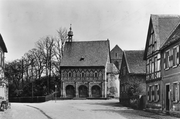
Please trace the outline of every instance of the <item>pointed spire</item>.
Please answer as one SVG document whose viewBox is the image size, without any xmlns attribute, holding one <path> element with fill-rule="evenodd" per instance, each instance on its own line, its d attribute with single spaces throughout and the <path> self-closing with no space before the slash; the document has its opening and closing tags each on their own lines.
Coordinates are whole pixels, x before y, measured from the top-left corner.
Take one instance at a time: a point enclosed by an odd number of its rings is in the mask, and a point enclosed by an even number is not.
<svg viewBox="0 0 180 119">
<path fill-rule="evenodd" d="M 73 25 L 71 23 L 70 25 L 70 32 L 72 30 L 71 26 Z"/>
</svg>

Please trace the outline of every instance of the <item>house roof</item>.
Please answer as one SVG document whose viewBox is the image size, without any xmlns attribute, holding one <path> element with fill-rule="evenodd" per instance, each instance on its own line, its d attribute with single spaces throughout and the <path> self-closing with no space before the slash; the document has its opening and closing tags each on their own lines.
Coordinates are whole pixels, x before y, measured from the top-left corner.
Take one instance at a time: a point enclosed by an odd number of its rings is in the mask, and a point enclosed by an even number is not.
<svg viewBox="0 0 180 119">
<path fill-rule="evenodd" d="M 2 37 L 0 33 L 0 47 L 2 48 L 3 52 L 7 52 L 7 49 Z"/>
<path fill-rule="evenodd" d="M 164 44 L 161 49 L 163 49 L 175 42 L 178 41 L 180 41 L 180 21 L 178 25 L 177 26 L 177 27 L 174 28 L 169 36 Z"/>
<path fill-rule="evenodd" d="M 144 55 L 144 59 L 146 59 L 147 53 L 147 49 L 150 37 L 151 28 L 155 29 L 154 30 L 155 36 L 155 38 L 157 41 L 158 48 L 160 49 L 166 41 L 168 36 L 169 36 L 171 32 L 177 25 L 180 21 L 180 15 L 151 15 L 150 18 L 149 26 L 148 31 L 146 43 L 145 53 Z"/>
<path fill-rule="evenodd" d="M 139 74 L 143 74 L 146 73 L 146 61 L 143 60 L 143 58 L 144 50 L 133 50 L 131 51 L 124 51 L 124 55 L 127 65 L 127 66 L 129 73 Z"/>
<path fill-rule="evenodd" d="M 118 73 L 119 71 L 115 65 L 113 64 L 115 63 L 108 63 L 107 66 L 107 73 Z"/>
<path fill-rule="evenodd" d="M 106 66 L 106 64 L 108 60 L 110 51 L 109 44 L 109 40 L 108 40 L 100 41 L 82 41 L 66 42 L 64 49 L 63 57 L 62 59 L 61 66 Z"/>
</svg>

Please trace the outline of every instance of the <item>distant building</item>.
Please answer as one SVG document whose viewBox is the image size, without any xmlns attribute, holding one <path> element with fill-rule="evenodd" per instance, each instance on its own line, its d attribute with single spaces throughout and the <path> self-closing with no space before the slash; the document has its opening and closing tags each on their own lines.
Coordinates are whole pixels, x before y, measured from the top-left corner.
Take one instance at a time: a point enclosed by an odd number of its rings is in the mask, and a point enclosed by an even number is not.
<svg viewBox="0 0 180 119">
<path fill-rule="evenodd" d="M 130 98 L 134 96 L 136 96 L 145 95 L 146 91 L 146 87 L 145 76 L 146 76 L 145 61 L 144 62 L 143 57 L 144 51 L 140 50 L 134 51 L 136 50 L 131 50 L 133 51 L 124 51 L 122 59 L 121 69 L 120 70 L 120 103 L 124 104 L 125 105 L 130 105 Z"/>
<path fill-rule="evenodd" d="M 147 95 L 146 108 L 148 110 L 158 111 L 162 111 L 164 110 L 168 111 L 173 108 L 172 107 L 174 102 L 172 103 L 171 99 L 171 95 L 169 95 L 172 90 L 172 85 L 175 85 L 176 88 L 176 83 L 174 84 L 171 82 L 177 81 L 175 77 L 173 80 L 173 77 L 176 72 L 178 77 L 178 71 L 179 71 L 178 67 L 171 68 L 169 67 L 173 67 L 172 60 L 173 62 L 173 55 L 172 57 L 173 52 L 179 52 L 174 50 L 172 50 L 175 45 L 175 48 L 177 44 L 172 44 L 166 47 L 163 45 L 167 42 L 167 39 L 171 33 L 177 26 L 180 21 L 180 16 L 176 15 L 172 16 L 173 15 L 151 15 L 150 18 L 148 31 L 147 35 L 146 44 L 144 55 L 144 60 L 146 60 L 146 89 L 147 87 L 146 94 Z M 164 60 L 165 56 L 167 61 L 167 63 L 163 64 Z M 162 54 L 160 49 L 164 46 L 162 50 Z M 164 69 L 165 66 L 165 71 Z"/>
<path fill-rule="evenodd" d="M 72 38 L 73 34 L 70 27 L 70 32 L 68 32 L 68 41 L 65 43 L 63 56 L 61 64 L 61 96 L 67 98 L 75 98 L 73 97 L 80 98 L 96 98 L 103 97 L 103 98 L 107 97 L 107 64 L 110 63 L 110 51 L 109 40 L 99 41 L 72 41 Z"/>
<path fill-rule="evenodd" d="M 2 37 L 0 33 L 0 99 L 2 99 L 2 98 L 6 101 L 8 101 L 8 82 L 5 78 L 4 73 L 4 68 L 5 66 L 4 65 L 5 53 L 7 53 L 7 49 Z"/>
<path fill-rule="evenodd" d="M 180 22 L 179 22 L 177 27 L 175 27 L 171 33 L 171 34 L 160 50 L 161 50 L 161 54 L 162 58 L 161 59 L 162 63 L 161 67 L 162 71 L 162 89 L 161 87 L 162 96 L 160 96 L 160 97 L 164 103 L 162 103 L 163 111 L 168 112 L 172 112 L 172 113 L 180 111 L 180 72 Z"/>
<path fill-rule="evenodd" d="M 114 63 L 118 70 L 120 70 L 122 58 L 123 52 L 121 48 L 117 45 L 110 51 L 111 59 L 111 63 Z"/>
</svg>

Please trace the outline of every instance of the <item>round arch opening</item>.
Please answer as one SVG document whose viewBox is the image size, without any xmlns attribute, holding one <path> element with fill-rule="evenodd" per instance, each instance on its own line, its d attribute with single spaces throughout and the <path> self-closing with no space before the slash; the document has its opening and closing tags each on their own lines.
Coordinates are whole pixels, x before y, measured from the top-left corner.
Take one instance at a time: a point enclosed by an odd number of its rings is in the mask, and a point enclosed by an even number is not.
<svg viewBox="0 0 180 119">
<path fill-rule="evenodd" d="M 101 97 L 101 89 L 98 85 L 94 85 L 94 87 L 93 85 L 91 89 L 92 93 L 92 97 L 97 98 Z"/>
<path fill-rule="evenodd" d="M 88 88 L 86 86 L 82 85 L 80 86 L 79 87 L 79 96 L 80 98 L 84 98 L 88 97 Z"/>
<path fill-rule="evenodd" d="M 72 98 L 75 97 L 75 90 L 74 86 L 70 85 L 66 86 L 66 97 Z"/>
</svg>

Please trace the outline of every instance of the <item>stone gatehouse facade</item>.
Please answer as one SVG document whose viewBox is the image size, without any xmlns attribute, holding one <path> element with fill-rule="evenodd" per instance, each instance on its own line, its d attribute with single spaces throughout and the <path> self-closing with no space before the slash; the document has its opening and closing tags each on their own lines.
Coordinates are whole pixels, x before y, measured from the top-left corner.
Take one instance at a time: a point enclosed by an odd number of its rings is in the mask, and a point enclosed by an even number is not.
<svg viewBox="0 0 180 119">
<path fill-rule="evenodd" d="M 110 49 L 109 40 L 89 41 L 73 41 L 72 39 L 73 33 L 70 27 L 70 31 L 68 33 L 68 39 L 65 44 L 64 49 L 63 55 L 61 63 L 61 97 L 66 98 L 106 98 L 107 96 L 107 86 L 108 80 L 107 73 L 108 65 L 110 62 Z"/>
<path fill-rule="evenodd" d="M 62 74 L 61 77 L 63 83 L 62 84 L 62 96 L 64 97 L 71 98 L 76 97 L 81 98 L 85 98 L 89 97 L 90 98 L 94 98 L 105 97 L 106 93 L 105 92 L 106 83 L 104 79 L 105 79 L 105 71 L 103 67 L 81 67 L 76 68 L 72 67 L 73 68 L 67 67 L 69 68 L 62 68 L 61 73 Z"/>
</svg>

